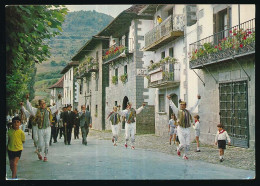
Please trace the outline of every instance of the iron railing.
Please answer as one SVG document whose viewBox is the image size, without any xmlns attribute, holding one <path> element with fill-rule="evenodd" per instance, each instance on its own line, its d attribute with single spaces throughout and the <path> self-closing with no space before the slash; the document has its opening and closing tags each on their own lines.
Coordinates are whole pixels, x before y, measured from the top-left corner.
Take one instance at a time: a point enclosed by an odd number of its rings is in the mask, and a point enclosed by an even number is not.
<svg viewBox="0 0 260 186">
<path fill-rule="evenodd" d="M 173 31 L 183 31 L 184 24 L 183 19 L 183 15 L 172 15 L 170 16 L 160 24 L 155 27 L 147 33 L 145 35 L 145 47 L 147 47 L 149 46 L 160 39 L 164 36 L 168 34 Z"/>
<path fill-rule="evenodd" d="M 241 24 L 214 34 L 210 36 L 200 40 L 194 43 L 190 44 L 189 52 L 190 62 L 190 67 L 192 68 L 196 66 L 204 65 L 216 61 L 229 58 L 235 55 L 241 55 L 239 54 L 246 55 L 255 52 L 255 18 L 245 22 Z"/>
<path fill-rule="evenodd" d="M 116 59 L 123 53 L 127 54 L 128 52 L 128 48 L 124 46 L 113 46 L 111 47 L 110 47 L 108 51 L 107 50 L 104 56 L 103 54 L 103 63 L 104 63 L 115 60 Z M 110 54 L 107 53 L 110 51 Z M 117 50 L 117 51 L 114 50 L 118 49 Z"/>
</svg>

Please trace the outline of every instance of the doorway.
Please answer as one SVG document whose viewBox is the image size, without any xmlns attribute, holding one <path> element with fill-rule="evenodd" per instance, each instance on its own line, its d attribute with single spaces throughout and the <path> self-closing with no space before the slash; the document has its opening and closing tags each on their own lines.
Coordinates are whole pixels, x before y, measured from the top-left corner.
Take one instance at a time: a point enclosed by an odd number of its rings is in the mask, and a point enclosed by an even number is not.
<svg viewBox="0 0 260 186">
<path fill-rule="evenodd" d="M 123 100 L 122 109 L 123 110 L 125 110 L 128 102 L 129 102 L 129 100 L 127 96 L 125 96 Z M 123 116 L 122 121 L 122 129 L 125 129 L 125 119 Z"/>
<path fill-rule="evenodd" d="M 171 94 L 170 97 L 171 95 L 171 99 L 178 109 L 178 96 L 175 94 Z M 169 121 L 171 119 L 171 115 L 173 112 L 171 107 L 169 105 Z"/>
</svg>

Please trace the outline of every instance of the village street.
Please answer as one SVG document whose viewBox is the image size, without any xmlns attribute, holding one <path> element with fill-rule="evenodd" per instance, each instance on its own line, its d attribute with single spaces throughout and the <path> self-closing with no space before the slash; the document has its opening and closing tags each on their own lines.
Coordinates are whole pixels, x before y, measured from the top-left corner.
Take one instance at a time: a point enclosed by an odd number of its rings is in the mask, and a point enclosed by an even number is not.
<svg viewBox="0 0 260 186">
<path fill-rule="evenodd" d="M 76 140 L 72 139 L 72 145 L 64 145 L 63 138 L 59 139 L 57 143 L 51 145 L 49 151 L 48 162 L 39 161 L 34 151 L 33 142 L 30 136 L 26 135 L 26 141 L 18 167 L 18 178 L 28 180 L 193 180 L 224 179 L 253 179 L 255 176 L 255 171 L 231 168 L 221 165 L 212 164 L 197 160 L 184 160 L 175 154 L 172 155 L 151 150 L 143 149 L 136 147 L 136 150 L 126 149 L 121 142 L 115 148 L 112 144 L 111 140 L 104 140 L 90 135 L 88 138 L 88 145 L 84 147 L 81 143 L 81 138 Z M 11 177 L 11 172 L 9 166 L 9 161 L 7 157 L 6 166 L 7 179 Z"/>
</svg>

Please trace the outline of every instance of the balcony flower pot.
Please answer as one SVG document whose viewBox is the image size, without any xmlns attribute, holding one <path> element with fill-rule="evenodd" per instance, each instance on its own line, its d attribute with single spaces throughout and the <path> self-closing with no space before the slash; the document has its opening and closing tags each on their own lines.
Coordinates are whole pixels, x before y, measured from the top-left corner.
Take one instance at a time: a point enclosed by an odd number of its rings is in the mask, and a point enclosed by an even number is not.
<svg viewBox="0 0 260 186">
<path fill-rule="evenodd" d="M 112 84 L 116 85 L 118 82 L 118 76 L 112 76 Z"/>
<path fill-rule="evenodd" d="M 124 85 L 127 81 L 127 79 L 128 75 L 126 73 L 122 75 L 121 74 L 120 79 Z"/>
</svg>

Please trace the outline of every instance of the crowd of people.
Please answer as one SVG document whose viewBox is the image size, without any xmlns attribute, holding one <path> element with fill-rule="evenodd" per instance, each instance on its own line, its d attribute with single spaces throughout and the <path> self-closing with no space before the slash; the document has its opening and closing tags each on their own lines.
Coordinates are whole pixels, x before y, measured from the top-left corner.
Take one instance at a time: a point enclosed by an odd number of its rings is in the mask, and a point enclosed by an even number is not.
<svg viewBox="0 0 260 186">
<path fill-rule="evenodd" d="M 82 105 L 80 113 L 77 109 L 72 110 L 72 105 L 62 106 L 61 101 L 61 95 L 59 95 L 57 103 L 47 107 L 44 100 L 39 100 L 37 105 L 34 108 L 29 101 L 29 94 L 26 97 L 26 109 L 23 102 L 20 102 L 20 112 L 16 113 L 12 118 L 8 113 L 7 118 L 8 141 L 7 146 L 8 155 L 10 164 L 10 168 L 12 172 L 12 178 L 17 178 L 17 167 L 23 148 L 23 144 L 25 141 L 24 126 L 28 124 L 32 130 L 32 138 L 34 142 L 35 150 L 39 160 L 48 161 L 47 157 L 49 152 L 49 146 L 53 143 L 57 143 L 57 138 L 61 139 L 64 135 L 64 145 L 71 145 L 72 128 L 74 131 L 74 139 L 79 139 L 79 128 L 81 129 L 82 139 L 82 144 L 87 146 L 87 136 L 92 125 L 92 120 L 91 113 L 87 110 L 85 105 Z M 195 137 L 197 145 L 196 152 L 200 152 L 199 146 L 200 126 L 199 115 L 192 116 L 191 114 L 200 102 L 201 96 L 198 95 L 196 104 L 192 107 L 186 109 L 186 102 L 179 100 L 180 107 L 178 108 L 172 101 L 170 96 L 166 96 L 169 100 L 169 104 L 173 112 L 169 121 L 169 130 L 170 140 L 169 145 L 173 141 L 176 146 L 177 155 L 180 156 L 183 152 L 183 159 L 188 160 L 188 153 L 190 145 L 190 128 L 192 125 L 195 130 Z M 112 141 L 114 146 L 117 146 L 120 129 L 121 118 L 125 119 L 125 140 L 124 147 L 127 149 L 130 141 L 131 149 L 135 149 L 136 114 L 140 114 L 145 107 L 144 102 L 141 107 L 137 109 L 132 108 L 132 103 L 128 102 L 125 110 L 120 111 L 120 105 L 114 106 L 112 111 L 107 113 L 107 118 L 110 122 L 112 131 Z M 215 144 L 218 145 L 220 158 L 221 163 L 224 159 L 224 150 L 226 147 L 226 139 L 230 145 L 231 142 L 227 132 L 223 129 L 223 125 L 219 124 L 215 140 Z"/>
</svg>

